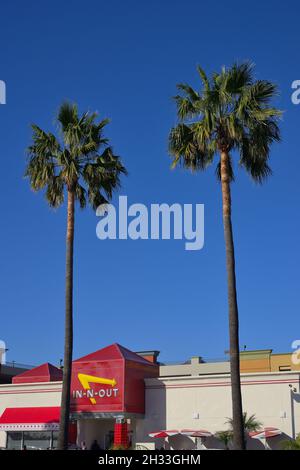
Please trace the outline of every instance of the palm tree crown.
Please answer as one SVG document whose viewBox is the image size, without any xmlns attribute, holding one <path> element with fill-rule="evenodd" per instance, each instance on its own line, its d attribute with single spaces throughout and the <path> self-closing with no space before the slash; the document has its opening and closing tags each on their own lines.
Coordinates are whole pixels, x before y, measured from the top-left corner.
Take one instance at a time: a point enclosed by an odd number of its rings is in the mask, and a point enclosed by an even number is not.
<svg viewBox="0 0 300 470">
<path fill-rule="evenodd" d="M 179 84 L 180 95 L 175 96 L 180 123 L 172 129 L 169 138 L 169 149 L 174 158 L 173 167 L 180 161 L 185 167 L 195 170 L 203 170 L 211 163 L 216 152 L 224 151 L 228 153 L 237 150 L 240 155 L 239 164 L 249 172 L 254 181 L 260 182 L 271 173 L 268 163 L 270 147 L 273 141 L 280 141 L 280 136 L 277 120 L 281 112 L 269 104 L 276 93 L 276 85 L 264 80 L 254 80 L 252 63 L 239 64 L 235 64 L 229 69 L 223 68 L 220 73 L 214 73 L 210 79 L 199 66 L 198 71 L 202 84 L 202 88 L 199 92 L 186 84 Z M 230 158 L 229 163 L 229 179 L 234 180 L 233 166 Z M 216 171 L 220 178 L 220 163 Z"/>
<path fill-rule="evenodd" d="M 97 113 L 85 113 L 80 116 L 76 104 L 64 103 L 60 108 L 57 118 L 60 130 L 60 139 L 50 132 L 46 132 L 36 125 L 32 124 L 33 134 L 33 144 L 28 148 L 29 160 L 25 175 L 29 178 L 32 189 L 36 191 L 46 188 L 45 196 L 50 206 L 57 207 L 63 203 L 65 187 L 73 193 L 81 208 L 85 208 L 87 201 L 94 209 L 111 198 L 113 190 L 119 186 L 119 178 L 121 173 L 127 173 L 118 156 L 114 155 L 112 148 L 108 144 L 108 139 L 103 137 L 103 129 L 110 120 L 106 119 L 96 123 Z"/>
</svg>

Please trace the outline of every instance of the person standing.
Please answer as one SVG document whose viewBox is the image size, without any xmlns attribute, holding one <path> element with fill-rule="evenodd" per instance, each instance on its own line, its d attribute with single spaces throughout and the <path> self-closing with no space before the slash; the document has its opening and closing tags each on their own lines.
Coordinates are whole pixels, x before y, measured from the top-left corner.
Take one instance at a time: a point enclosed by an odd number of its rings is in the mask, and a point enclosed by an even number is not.
<svg viewBox="0 0 300 470">
<path fill-rule="evenodd" d="M 92 444 L 90 450 L 95 451 L 100 451 L 101 449 L 96 439 L 95 439 Z"/>
</svg>

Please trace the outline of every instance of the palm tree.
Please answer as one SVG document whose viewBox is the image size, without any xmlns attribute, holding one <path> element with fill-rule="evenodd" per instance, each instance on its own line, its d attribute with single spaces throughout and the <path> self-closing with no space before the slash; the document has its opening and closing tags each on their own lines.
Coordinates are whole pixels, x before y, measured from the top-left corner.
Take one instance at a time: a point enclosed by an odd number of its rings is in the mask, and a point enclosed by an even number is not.
<svg viewBox="0 0 300 470">
<path fill-rule="evenodd" d="M 173 167 L 180 163 L 186 168 L 193 170 L 205 170 L 217 153 L 219 157 L 216 172 L 221 183 L 223 210 L 223 221 L 225 241 L 228 291 L 230 353 L 232 401 L 233 425 L 233 444 L 235 449 L 244 449 L 242 403 L 240 382 L 239 323 L 236 284 L 234 247 L 231 215 L 231 184 L 234 179 L 233 163 L 232 156 L 239 153 L 239 163 L 250 175 L 254 181 L 261 183 L 271 172 L 268 162 L 271 143 L 280 140 L 280 134 L 277 122 L 280 112 L 269 104 L 276 93 L 275 85 L 267 81 L 254 79 L 252 64 L 246 63 L 240 65 L 236 64 L 229 69 L 223 68 L 220 73 L 214 73 L 210 79 L 199 66 L 198 70 L 202 84 L 201 90 L 197 91 L 187 84 L 178 84 L 180 93 L 175 97 L 179 122 L 170 132 L 169 141 L 169 149 L 173 159 Z"/>
<path fill-rule="evenodd" d="M 292 439 L 286 440 L 285 439 L 282 443 L 282 449 L 285 450 L 300 450 L 300 434 L 295 438 L 297 439 L 290 440 Z"/>
<path fill-rule="evenodd" d="M 70 399 L 70 390 L 72 366 L 73 332 L 73 259 L 75 202 L 78 201 L 80 207 L 84 208 L 88 202 L 94 209 L 111 198 L 114 190 L 120 185 L 120 173 L 127 173 L 119 158 L 108 144 L 108 140 L 103 135 L 103 129 L 109 121 L 105 119 L 97 123 L 97 113 L 85 113 L 79 116 L 76 104 L 65 103 L 60 107 L 57 117 L 60 133 L 57 137 L 50 132 L 46 132 L 36 125 L 32 125 L 33 134 L 32 143 L 28 150 L 29 159 L 25 174 L 29 179 L 31 187 L 34 191 L 45 190 L 45 196 L 48 203 L 51 207 L 55 208 L 61 205 L 67 195 L 66 267 L 65 328 L 65 335 L 63 381 L 61 403 L 60 428 L 58 442 L 58 449 L 67 449 L 68 441 L 68 434 Z"/>
<path fill-rule="evenodd" d="M 225 450 L 229 450 L 229 443 L 231 442 L 232 438 L 232 431 L 228 430 L 223 430 L 225 431 L 218 431 L 215 435 L 217 439 L 221 441 L 224 445 L 225 446 Z"/>
<path fill-rule="evenodd" d="M 247 412 L 243 412 L 243 425 L 244 431 L 248 433 L 257 431 L 262 428 L 262 423 L 256 418 L 255 414 L 253 414 L 248 417 L 248 416 Z M 231 431 L 233 428 L 233 419 L 229 417 L 226 423 L 230 425 Z"/>
<path fill-rule="evenodd" d="M 254 432 L 260 430 L 263 426 L 261 422 L 256 418 L 255 414 L 253 414 L 248 417 L 248 416 L 247 412 L 243 412 L 243 422 L 244 436 L 245 446 L 246 448 L 247 436 L 250 432 Z M 232 418 L 228 418 L 227 422 L 230 426 L 231 432 L 233 432 L 233 428 L 234 424 Z"/>
</svg>

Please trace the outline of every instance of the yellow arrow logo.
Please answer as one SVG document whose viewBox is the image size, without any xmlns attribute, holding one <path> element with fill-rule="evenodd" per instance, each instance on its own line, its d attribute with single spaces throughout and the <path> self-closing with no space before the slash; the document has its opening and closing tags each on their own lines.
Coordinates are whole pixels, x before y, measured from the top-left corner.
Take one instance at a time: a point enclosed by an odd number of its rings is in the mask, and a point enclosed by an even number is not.
<svg viewBox="0 0 300 470">
<path fill-rule="evenodd" d="M 90 383 L 95 383 L 109 385 L 113 388 L 117 383 L 115 379 L 109 379 L 95 376 L 78 373 L 78 378 L 82 386 L 85 390 L 91 390 Z M 91 397 L 90 400 L 92 404 L 96 404 L 96 399 Z"/>
</svg>

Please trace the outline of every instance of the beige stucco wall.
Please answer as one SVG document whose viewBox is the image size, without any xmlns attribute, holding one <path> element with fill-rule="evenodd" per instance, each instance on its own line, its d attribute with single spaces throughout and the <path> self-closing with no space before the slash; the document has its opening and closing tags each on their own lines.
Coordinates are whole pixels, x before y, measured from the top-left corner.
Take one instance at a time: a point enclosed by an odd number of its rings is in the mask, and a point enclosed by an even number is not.
<svg viewBox="0 0 300 470">
<path fill-rule="evenodd" d="M 230 362 L 218 362 L 200 363 L 192 358 L 191 363 L 189 364 L 178 364 L 160 365 L 160 377 L 174 376 L 195 375 L 223 374 L 230 371 Z"/>
<path fill-rule="evenodd" d="M 213 432 L 227 428 L 226 421 L 231 415 L 231 401 L 230 378 L 228 374 L 223 375 L 196 377 L 146 379 L 146 413 L 145 420 L 138 421 L 137 437 L 139 442 L 154 442 L 148 436 L 149 432 L 161 429 L 181 429 L 185 428 L 200 429 L 206 429 Z M 242 390 L 244 411 L 249 414 L 255 414 L 257 418 L 265 426 L 279 427 L 287 436 L 292 437 L 300 433 L 300 410 L 299 373 L 288 372 L 290 373 L 270 373 L 242 374 Z M 292 401 L 290 383 L 296 388 Z M 218 442 L 211 442 L 209 447 L 218 447 Z M 178 439 L 173 439 L 177 448 L 181 445 Z M 260 444 L 252 439 L 250 445 Z M 279 444 L 275 437 L 271 444 Z"/>
<path fill-rule="evenodd" d="M 25 407 L 60 406 L 61 390 L 62 382 L 46 382 L 48 383 L 26 384 L 13 385 L 15 384 L 0 385 L 0 416 L 4 412 L 5 408 Z M 0 431 L 0 447 L 5 447 L 6 443 L 6 434 L 4 431 Z"/>
</svg>

